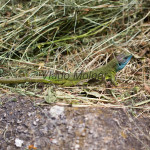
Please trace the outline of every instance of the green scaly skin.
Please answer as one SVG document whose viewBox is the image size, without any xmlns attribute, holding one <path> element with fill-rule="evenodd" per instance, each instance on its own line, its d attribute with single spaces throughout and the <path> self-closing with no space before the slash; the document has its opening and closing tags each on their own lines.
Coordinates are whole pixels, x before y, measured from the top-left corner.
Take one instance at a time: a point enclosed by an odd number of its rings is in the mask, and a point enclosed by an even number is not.
<svg viewBox="0 0 150 150">
<path fill-rule="evenodd" d="M 97 75 L 96 80 L 97 78 L 100 82 L 101 83 L 107 81 L 105 80 L 109 80 L 113 83 L 111 84 L 117 85 L 115 78 L 116 73 L 125 67 L 125 66 L 130 60 L 132 56 L 132 55 L 128 53 L 124 53 L 122 54 L 121 54 L 112 60 L 107 64 L 99 68 L 92 70 L 94 71 L 83 72 L 83 73 L 80 77 L 80 74 L 76 74 L 78 76 L 74 76 L 76 75 L 74 74 L 69 74 L 69 78 L 61 78 L 61 79 L 54 75 L 55 76 L 45 77 L 47 78 L 42 77 L 38 77 L 32 78 L 28 77 L 16 78 L 8 78 L 10 79 L 4 78 L 0 78 L 0 83 L 7 84 L 13 83 L 14 84 L 19 83 L 32 82 L 49 83 L 55 84 L 63 86 L 74 86 L 78 84 L 80 82 L 85 80 L 86 79 L 94 79 L 89 77 L 92 77 L 89 75 L 93 74 L 92 75 L 96 74 Z M 77 78 L 78 77 L 80 78 Z"/>
<path fill-rule="evenodd" d="M 83 72 L 83 76 L 79 76 L 81 74 L 76 74 L 77 75 L 76 77 L 75 74 L 72 74 L 69 75 L 69 78 L 65 79 L 66 78 L 58 79 L 56 75 L 56 79 L 54 79 L 54 76 L 46 77 L 45 79 L 49 80 L 54 84 L 56 84 L 64 86 L 73 86 L 77 85 L 80 81 L 88 79 L 90 79 L 90 74 L 96 74 L 97 76 L 97 78 L 95 78 L 100 80 L 100 82 L 105 82 L 105 80 L 111 80 L 111 82 L 115 85 L 117 85 L 117 82 L 115 80 L 115 76 L 117 71 L 116 70 L 116 66 L 118 63 L 117 59 L 115 58 L 112 60 L 107 64 L 99 68 L 95 69 L 92 71 L 87 72 Z M 76 78 L 79 77 L 81 78 Z"/>
</svg>

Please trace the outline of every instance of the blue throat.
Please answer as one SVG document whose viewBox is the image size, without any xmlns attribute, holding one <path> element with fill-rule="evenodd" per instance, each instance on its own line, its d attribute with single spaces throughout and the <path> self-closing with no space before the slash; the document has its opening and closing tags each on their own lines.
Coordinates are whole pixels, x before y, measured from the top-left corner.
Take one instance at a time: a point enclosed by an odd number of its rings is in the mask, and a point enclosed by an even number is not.
<svg viewBox="0 0 150 150">
<path fill-rule="evenodd" d="M 118 64 L 117 68 L 117 72 L 123 69 L 130 60 L 131 60 L 132 56 L 133 55 L 129 55 L 129 57 L 124 61 L 119 64 Z"/>
</svg>

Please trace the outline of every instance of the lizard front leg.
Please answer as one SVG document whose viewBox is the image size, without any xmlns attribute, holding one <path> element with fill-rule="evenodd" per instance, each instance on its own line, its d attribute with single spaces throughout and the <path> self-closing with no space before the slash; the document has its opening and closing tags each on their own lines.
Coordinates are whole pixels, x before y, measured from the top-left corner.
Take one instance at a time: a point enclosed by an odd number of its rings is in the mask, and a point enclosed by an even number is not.
<svg viewBox="0 0 150 150">
<path fill-rule="evenodd" d="M 111 83 L 115 86 L 117 86 L 117 83 L 115 78 L 115 74 L 108 74 L 110 75 L 105 75 L 105 77 L 103 79 L 106 85 L 107 83 L 107 81 L 111 81 Z"/>
<path fill-rule="evenodd" d="M 116 81 L 115 75 L 113 74 L 111 74 L 111 78 L 110 76 L 111 81 L 114 86 L 117 86 L 118 84 Z"/>
</svg>

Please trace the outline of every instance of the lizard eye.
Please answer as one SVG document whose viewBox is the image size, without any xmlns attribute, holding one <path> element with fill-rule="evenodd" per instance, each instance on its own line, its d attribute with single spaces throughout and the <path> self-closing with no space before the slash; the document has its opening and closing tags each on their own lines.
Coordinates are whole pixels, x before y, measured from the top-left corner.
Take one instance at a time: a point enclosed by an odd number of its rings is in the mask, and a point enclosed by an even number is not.
<svg viewBox="0 0 150 150">
<path fill-rule="evenodd" d="M 120 67 L 121 65 L 121 63 L 117 63 L 119 64 Z"/>
</svg>

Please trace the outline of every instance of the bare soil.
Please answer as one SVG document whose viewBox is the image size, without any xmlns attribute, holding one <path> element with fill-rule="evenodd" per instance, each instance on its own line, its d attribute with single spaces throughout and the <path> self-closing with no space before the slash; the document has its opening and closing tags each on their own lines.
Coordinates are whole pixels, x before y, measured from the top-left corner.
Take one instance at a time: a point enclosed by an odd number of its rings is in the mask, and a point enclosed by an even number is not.
<svg viewBox="0 0 150 150">
<path fill-rule="evenodd" d="M 126 110 L 114 108 L 114 109 L 109 108 L 91 107 L 81 108 L 58 106 L 54 105 L 40 106 L 36 105 L 43 100 L 39 99 L 34 99 L 30 97 L 21 96 L 17 95 L 7 96 L 3 95 L 0 99 L 1 104 L 0 109 L 0 150 L 23 150 L 27 149 L 50 150 L 115 150 L 146 150 L 150 149 L 150 117 L 142 115 L 136 118 L 127 113 L 126 114 Z M 21 140 L 21 144 L 19 147 L 16 143 L 17 139 Z"/>
</svg>

